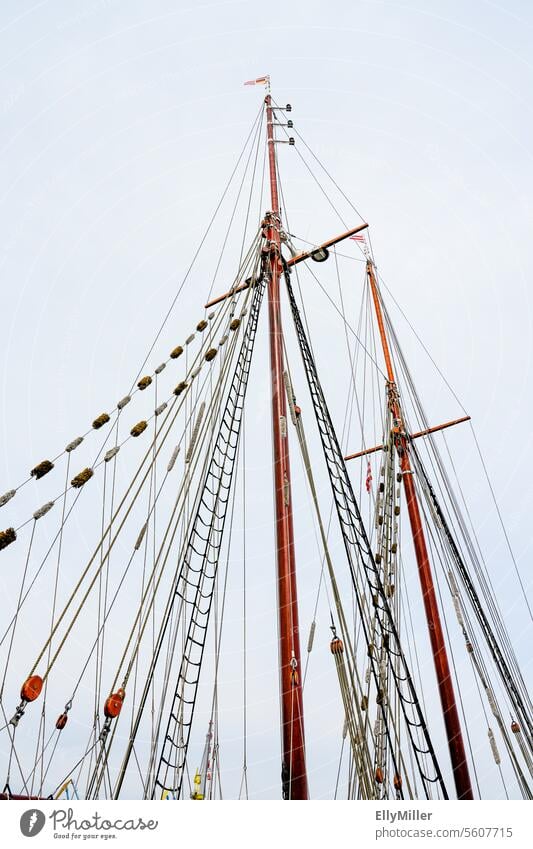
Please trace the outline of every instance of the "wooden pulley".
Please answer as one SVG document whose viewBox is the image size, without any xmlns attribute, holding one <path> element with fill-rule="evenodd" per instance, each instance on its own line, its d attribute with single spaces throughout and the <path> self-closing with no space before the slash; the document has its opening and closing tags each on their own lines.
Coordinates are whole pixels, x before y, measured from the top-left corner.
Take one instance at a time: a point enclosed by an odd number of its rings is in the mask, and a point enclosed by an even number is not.
<svg viewBox="0 0 533 849">
<path fill-rule="evenodd" d="M 68 719 L 68 714 L 65 712 L 58 717 L 56 721 L 55 726 L 57 730 L 63 730 L 67 723 Z"/>
<path fill-rule="evenodd" d="M 123 699 L 120 694 L 121 691 L 111 694 L 106 700 L 104 704 L 104 715 L 108 718 L 114 719 L 119 715 L 122 708 L 123 703 Z"/>
<path fill-rule="evenodd" d="M 20 694 L 22 699 L 28 702 L 32 702 L 38 698 L 41 692 L 43 684 L 43 681 L 41 677 L 37 675 L 33 675 L 28 677 L 22 685 Z"/>
<path fill-rule="evenodd" d="M 335 636 L 330 643 L 330 649 L 332 654 L 342 654 L 344 651 L 342 640 Z"/>
</svg>

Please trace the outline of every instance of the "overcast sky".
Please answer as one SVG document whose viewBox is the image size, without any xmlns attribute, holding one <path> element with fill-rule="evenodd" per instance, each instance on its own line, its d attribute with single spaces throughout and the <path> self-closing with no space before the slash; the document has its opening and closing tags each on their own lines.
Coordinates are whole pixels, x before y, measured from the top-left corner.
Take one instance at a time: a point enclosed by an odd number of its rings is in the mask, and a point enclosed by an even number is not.
<svg viewBox="0 0 533 849">
<path fill-rule="evenodd" d="M 527 2 L 357 0 L 187 3 L 182 0 L 122 0 L 33 2 L 5 0 L 0 13 L 0 150 L 1 380 L 0 493 L 23 481 L 36 461 L 55 455 L 102 411 L 113 406 L 130 385 L 180 283 L 260 105 L 263 89 L 243 87 L 243 81 L 269 72 L 277 101 L 292 102 L 295 125 L 372 227 L 372 243 L 380 272 L 473 420 L 525 584 L 531 587 L 533 481 L 530 475 L 532 338 L 532 69 L 533 11 Z M 531 629 L 470 432 L 450 437 L 516 650 L 531 680 Z M 291 231 L 316 243 L 342 229 L 290 147 L 279 151 Z M 262 580 L 255 585 L 259 623 L 272 630 L 258 639 L 257 657 L 271 666 L 258 676 L 253 694 L 272 711 L 257 716 L 258 764 L 277 741 L 273 555 L 265 550 L 257 555 L 264 576 L 271 571 L 266 607 L 260 611 Z M 318 290 L 310 290 L 307 305 L 311 327 L 317 331 L 317 361 L 328 372 L 327 395 L 340 428 L 347 389 L 342 331 Z M 390 310 L 432 420 L 444 421 L 462 413 L 390 301 Z M 201 315 L 215 265 L 214 252 L 191 278 L 151 360 L 155 366 Z M 315 795 L 330 796 L 338 754 L 338 710 L 313 767 Z M 0 528 L 21 522 L 44 500 L 32 483 L 22 501 L 2 510 Z M 304 630 L 308 628 L 316 591 L 317 567 L 305 556 L 301 578 Z M 255 794 L 276 796 L 279 765 L 276 751 L 254 774 Z M 264 338 L 258 350 L 256 405 L 256 420 L 265 418 L 268 374 Z M 268 426 L 258 430 L 254 476 L 268 484 Z M 309 736 L 323 728 L 331 697 L 310 707 Z M 362 278 L 359 267 L 346 298 L 354 322 Z M 261 722 L 272 723 L 272 734 L 261 739 Z M 258 512 L 272 505 L 254 495 Z M 222 272 L 215 291 L 228 288 Z M 323 621 L 322 641 L 327 650 L 327 621 Z M 11 562 L 20 569 L 20 549 Z"/>
</svg>

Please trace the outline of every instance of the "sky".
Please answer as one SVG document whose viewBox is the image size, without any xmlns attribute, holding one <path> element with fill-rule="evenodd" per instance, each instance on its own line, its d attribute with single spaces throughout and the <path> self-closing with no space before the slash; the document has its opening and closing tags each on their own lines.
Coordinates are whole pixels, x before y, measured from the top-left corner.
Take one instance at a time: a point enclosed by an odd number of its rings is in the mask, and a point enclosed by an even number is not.
<svg viewBox="0 0 533 849">
<path fill-rule="evenodd" d="M 524 583 L 531 589 L 533 483 L 528 472 L 531 452 L 532 275 L 532 65 L 533 12 L 527 2 L 314 2 L 272 2 L 266 7 L 250 2 L 58 2 L 4 2 L 0 14 L 0 209 L 2 286 L 0 492 L 17 485 L 38 460 L 55 454 L 130 385 L 184 275 L 260 105 L 263 89 L 242 86 L 245 80 L 269 73 L 277 101 L 292 103 L 294 124 L 371 226 L 373 251 L 382 277 L 446 377 L 460 404 L 439 378 L 392 301 L 387 302 L 431 419 L 446 421 L 467 410 L 472 419 Z M 531 628 L 470 433 L 449 436 L 518 656 L 531 678 Z M 268 547 L 257 556 L 257 581 L 250 590 L 266 637 L 257 636 L 254 693 L 263 707 L 256 715 L 257 762 L 254 793 L 268 797 L 277 780 L 277 754 L 265 756 L 277 738 L 264 732 L 266 714 L 276 721 L 274 560 Z M 343 229 L 291 148 L 280 149 L 280 165 L 291 232 L 316 243 Z M 336 317 L 319 291 L 310 288 L 305 308 L 317 337 L 317 363 L 329 376 L 328 397 L 335 420 L 340 423 L 347 391 L 346 350 Z M 215 244 L 189 280 L 153 355 L 165 353 L 200 316 L 208 290 L 224 291 L 232 266 L 228 259 L 213 282 Z M 312 773 L 317 796 L 329 796 L 337 759 L 338 716 L 318 683 L 309 713 L 309 736 L 327 727 Z M 268 373 L 256 364 L 255 439 L 248 468 L 256 480 L 268 480 Z M 303 553 L 299 574 L 304 622 L 308 626 L 317 586 L 303 514 L 296 527 Z M 266 540 L 270 505 L 261 487 L 253 518 Z M 362 277 L 358 269 L 345 294 L 354 321 Z M 24 503 L 27 516 L 44 499 L 31 484 Z M 89 538 L 89 521 L 76 527 L 84 544 Z M 358 219 L 338 196 L 344 218 Z M 5 522 L 20 515 L 14 501 Z M 256 355 L 266 363 L 265 338 Z"/>
</svg>

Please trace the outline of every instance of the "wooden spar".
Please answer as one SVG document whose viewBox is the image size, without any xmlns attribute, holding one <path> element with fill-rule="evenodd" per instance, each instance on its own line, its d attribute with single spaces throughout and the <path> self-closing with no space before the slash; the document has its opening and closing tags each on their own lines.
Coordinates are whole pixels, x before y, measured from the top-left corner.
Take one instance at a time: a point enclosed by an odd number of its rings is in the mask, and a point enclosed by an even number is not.
<svg viewBox="0 0 533 849">
<path fill-rule="evenodd" d="M 368 224 L 364 223 L 328 240 L 320 245 L 314 247 L 310 250 L 297 255 L 287 260 L 287 265 L 290 267 L 299 263 L 311 257 L 313 253 L 322 249 L 327 249 L 367 228 Z M 250 284 L 250 281 L 245 281 L 227 292 L 218 296 L 204 305 L 206 309 L 216 305 L 231 296 L 248 288 Z"/>
<path fill-rule="evenodd" d="M 402 414 L 396 386 L 391 356 L 385 329 L 378 286 L 371 260 L 367 262 L 367 270 L 386 366 L 388 381 L 387 389 L 390 407 L 396 430 L 395 443 L 400 462 L 413 540 L 434 662 L 457 795 L 459 800 L 472 800 L 473 795 L 467 760 L 444 637 L 418 501 L 409 457 L 409 440 L 404 433 Z"/>
<path fill-rule="evenodd" d="M 269 92 L 265 98 L 267 129 L 267 137 L 272 211 L 265 215 L 264 230 L 270 264 L 270 277 L 268 289 L 274 474 L 279 624 L 279 650 L 282 730 L 282 778 L 283 796 L 287 799 L 306 800 L 308 796 L 304 741 L 301 658 L 300 653 L 298 611 L 288 438 L 286 424 L 287 419 L 286 400 L 283 377 L 284 367 L 280 294 L 281 256 L 280 217 L 272 102 Z"/>
<path fill-rule="evenodd" d="M 245 289 L 249 288 L 249 282 L 245 282 L 238 285 L 234 288 L 223 294 L 218 296 L 214 299 L 205 304 L 205 309 L 212 307 L 225 300 L 235 294 L 245 290 Z"/>
<path fill-rule="evenodd" d="M 362 224 L 339 235 L 332 238 L 318 246 L 314 247 L 307 251 L 292 257 L 287 262 L 287 266 L 290 267 L 299 263 L 302 261 L 312 257 L 312 254 L 322 249 L 327 249 L 352 236 L 369 227 L 367 222 Z"/>
<path fill-rule="evenodd" d="M 445 429 L 458 424 L 471 420 L 471 416 L 465 416 L 460 418 L 413 433 L 408 436 L 410 440 L 416 439 Z M 346 461 L 362 457 L 363 456 L 383 450 L 384 446 L 382 444 L 351 454 L 347 455 L 343 458 Z"/>
</svg>

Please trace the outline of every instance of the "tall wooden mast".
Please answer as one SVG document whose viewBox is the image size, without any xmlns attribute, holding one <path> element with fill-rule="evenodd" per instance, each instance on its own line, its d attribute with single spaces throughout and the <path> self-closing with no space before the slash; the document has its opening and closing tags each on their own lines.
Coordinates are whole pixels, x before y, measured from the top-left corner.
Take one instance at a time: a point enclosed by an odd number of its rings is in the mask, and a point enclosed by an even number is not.
<svg viewBox="0 0 533 849">
<path fill-rule="evenodd" d="M 272 404 L 272 421 L 278 586 L 280 675 L 282 730 L 282 773 L 283 795 L 286 799 L 308 799 L 308 791 L 305 759 L 301 667 L 291 490 L 286 401 L 284 386 L 284 363 L 280 295 L 281 260 L 280 217 L 274 125 L 274 115 L 269 87 L 265 98 L 271 197 L 271 211 L 265 215 L 264 232 L 270 264 L 270 277 L 268 290 Z"/>
<path fill-rule="evenodd" d="M 383 317 L 378 286 L 372 261 L 367 261 L 367 270 L 387 372 L 387 389 L 389 405 L 392 413 L 396 447 L 399 458 L 413 540 L 434 662 L 457 795 L 458 799 L 473 800 L 473 794 L 453 685 L 433 579 L 409 455 L 409 441 L 406 434 Z"/>
</svg>

